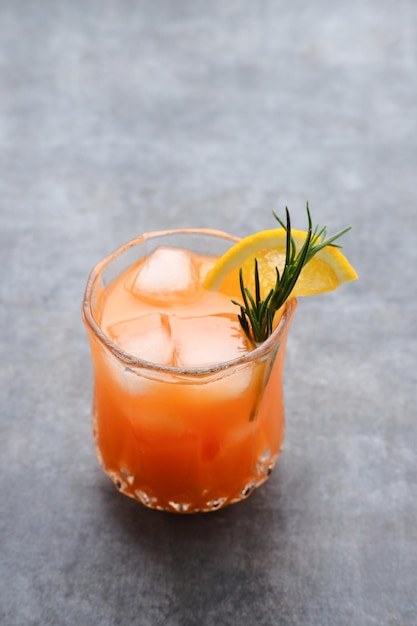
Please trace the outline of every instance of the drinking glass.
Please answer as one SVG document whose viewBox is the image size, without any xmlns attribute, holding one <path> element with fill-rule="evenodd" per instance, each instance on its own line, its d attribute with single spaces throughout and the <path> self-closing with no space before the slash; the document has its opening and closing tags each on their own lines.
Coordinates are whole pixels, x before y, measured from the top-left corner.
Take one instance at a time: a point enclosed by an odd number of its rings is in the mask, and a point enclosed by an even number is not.
<svg viewBox="0 0 417 626">
<path fill-rule="evenodd" d="M 246 498 L 270 476 L 280 452 L 284 437 L 283 371 L 287 335 L 296 306 L 295 298 L 286 302 L 277 328 L 267 340 L 254 349 L 232 360 L 199 367 L 176 367 L 149 362 L 128 353 L 111 341 L 100 326 L 102 308 L 108 286 L 131 266 L 160 246 L 173 246 L 205 255 L 220 256 L 239 239 L 222 232 L 205 229 L 183 229 L 145 234 L 125 245 L 97 264 L 89 276 L 83 302 L 83 317 L 91 349 L 94 377 L 92 418 L 94 442 L 99 462 L 118 490 L 151 508 L 180 513 L 216 510 Z"/>
</svg>

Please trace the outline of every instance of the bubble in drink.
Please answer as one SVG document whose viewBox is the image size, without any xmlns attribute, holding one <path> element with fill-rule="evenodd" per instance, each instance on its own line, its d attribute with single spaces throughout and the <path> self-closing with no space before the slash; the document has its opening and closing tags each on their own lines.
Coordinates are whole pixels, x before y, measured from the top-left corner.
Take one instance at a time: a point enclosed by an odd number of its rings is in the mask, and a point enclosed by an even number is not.
<svg viewBox="0 0 417 626">
<path fill-rule="evenodd" d="M 160 247 L 147 257 L 141 265 L 136 275 L 128 288 L 136 297 L 154 304 L 179 303 L 189 301 L 196 297 L 199 292 L 200 286 L 199 269 L 193 254 L 184 250 L 166 247 Z"/>
<path fill-rule="evenodd" d="M 240 357 L 247 352 L 249 347 L 246 338 L 241 331 L 236 316 L 225 314 L 207 316 L 185 317 L 170 316 L 171 335 L 176 346 L 176 364 L 181 367 L 197 366 L 204 366 L 227 361 Z"/>
<path fill-rule="evenodd" d="M 152 313 L 147 315 L 132 319 L 112 324 L 107 329 L 107 333 L 112 341 L 125 351 L 132 355 L 145 360 L 163 365 L 174 365 L 175 346 L 171 337 L 169 320 L 167 314 Z"/>
</svg>

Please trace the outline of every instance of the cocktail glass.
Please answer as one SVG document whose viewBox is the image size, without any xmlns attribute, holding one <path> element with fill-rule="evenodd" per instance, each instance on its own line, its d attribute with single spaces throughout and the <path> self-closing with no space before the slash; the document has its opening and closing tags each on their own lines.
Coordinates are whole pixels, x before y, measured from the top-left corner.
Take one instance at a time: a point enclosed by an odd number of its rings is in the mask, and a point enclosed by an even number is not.
<svg viewBox="0 0 417 626">
<path fill-rule="evenodd" d="M 83 303 L 83 317 L 91 349 L 94 377 L 92 420 L 96 452 L 102 468 L 120 491 L 151 508 L 180 513 L 216 510 L 246 498 L 269 477 L 274 467 L 284 439 L 283 369 L 287 336 L 296 305 L 295 298 L 286 302 L 277 328 L 266 341 L 254 349 L 232 360 L 196 367 L 177 367 L 162 365 L 141 359 L 123 350 L 104 333 L 100 325 L 101 312 L 108 286 L 131 266 L 160 246 L 167 246 L 190 250 L 199 254 L 220 256 L 238 240 L 223 232 L 204 229 L 184 229 L 145 234 L 122 247 L 96 265 L 89 276 Z"/>
</svg>

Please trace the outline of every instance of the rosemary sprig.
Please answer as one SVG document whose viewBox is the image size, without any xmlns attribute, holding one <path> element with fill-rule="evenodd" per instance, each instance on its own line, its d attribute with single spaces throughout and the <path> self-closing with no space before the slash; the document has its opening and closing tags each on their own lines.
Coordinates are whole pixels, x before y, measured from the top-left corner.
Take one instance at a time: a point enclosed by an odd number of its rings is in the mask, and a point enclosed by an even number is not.
<svg viewBox="0 0 417 626">
<path fill-rule="evenodd" d="M 276 313 L 289 297 L 295 285 L 304 266 L 312 259 L 314 255 L 326 246 L 341 247 L 333 243 L 350 229 L 350 226 L 327 238 L 327 227 L 320 228 L 316 226 L 313 230 L 308 202 L 306 206 L 308 222 L 308 228 L 306 238 L 301 249 L 297 252 L 295 242 L 291 232 L 291 223 L 288 208 L 286 208 L 286 224 L 281 220 L 277 214 L 273 212 L 275 218 L 286 232 L 286 251 L 285 264 L 281 274 L 276 266 L 276 283 L 264 299 L 261 298 L 260 280 L 258 262 L 255 257 L 254 270 L 254 276 L 255 292 L 253 296 L 244 283 L 242 267 L 239 273 L 243 304 L 233 300 L 231 301 L 240 307 L 239 321 L 242 328 L 249 340 L 256 345 L 266 340 L 272 334 L 274 317 Z"/>
</svg>

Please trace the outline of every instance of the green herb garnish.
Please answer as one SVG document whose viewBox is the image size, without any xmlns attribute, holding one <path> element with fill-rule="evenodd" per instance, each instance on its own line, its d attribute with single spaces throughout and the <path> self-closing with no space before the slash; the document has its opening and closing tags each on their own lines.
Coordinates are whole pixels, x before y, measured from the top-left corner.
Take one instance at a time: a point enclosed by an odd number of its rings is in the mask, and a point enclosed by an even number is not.
<svg viewBox="0 0 417 626">
<path fill-rule="evenodd" d="M 286 224 L 281 220 L 277 214 L 273 212 L 275 218 L 286 232 L 286 250 L 285 263 L 282 273 L 276 266 L 276 283 L 264 300 L 261 296 L 258 262 L 256 258 L 254 264 L 254 274 L 255 294 L 251 293 L 244 283 L 242 267 L 239 272 L 240 284 L 243 304 L 234 300 L 231 301 L 240 307 L 239 321 L 242 328 L 249 340 L 256 345 L 260 344 L 270 336 L 273 330 L 273 322 L 276 313 L 290 296 L 304 266 L 312 259 L 315 254 L 327 246 L 341 247 L 333 242 L 352 228 L 350 226 L 327 238 L 326 227 L 321 228 L 317 226 L 313 229 L 308 202 L 306 206 L 308 222 L 308 229 L 305 241 L 301 249 L 297 252 L 296 245 L 291 233 L 290 213 L 286 207 Z"/>
</svg>

